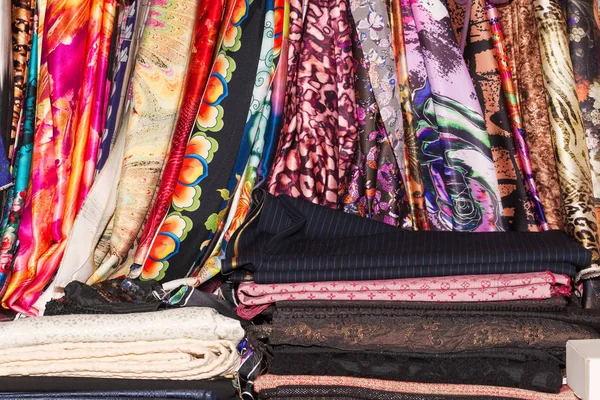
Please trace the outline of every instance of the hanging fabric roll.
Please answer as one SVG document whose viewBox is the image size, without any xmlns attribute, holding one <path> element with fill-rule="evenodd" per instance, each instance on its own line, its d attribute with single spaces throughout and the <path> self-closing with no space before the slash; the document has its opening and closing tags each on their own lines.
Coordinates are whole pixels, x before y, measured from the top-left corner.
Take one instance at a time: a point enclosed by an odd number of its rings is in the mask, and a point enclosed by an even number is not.
<svg viewBox="0 0 600 400">
<path fill-rule="evenodd" d="M 423 4 L 419 1 L 402 0 L 402 9 L 409 75 L 418 122 L 417 138 L 419 142 L 421 167 L 427 201 L 428 215 L 433 228 L 439 230 L 484 231 L 504 230 L 501 201 L 490 148 L 490 144 L 480 106 L 470 77 L 451 26 L 447 9 L 441 1 L 435 0 Z"/>
<path fill-rule="evenodd" d="M 103 59 L 108 57 L 108 50 L 102 43 L 111 38 L 116 0 L 91 0 L 82 5 L 73 3 L 70 8 L 73 18 L 81 24 L 77 34 L 82 40 L 80 49 L 73 48 L 72 52 L 82 53 L 80 79 L 70 81 L 71 87 L 57 85 L 54 76 L 60 76 L 66 81 L 70 78 L 65 75 L 64 62 L 58 58 L 61 54 L 52 47 L 49 51 L 48 69 L 52 79 L 50 96 L 53 100 L 53 120 L 54 130 L 63 126 L 63 102 L 73 96 L 73 92 L 63 91 L 60 100 L 53 96 L 64 88 L 79 93 L 73 100 L 70 119 L 67 121 L 63 139 L 57 141 L 66 162 L 57 166 L 56 202 L 48 205 L 52 210 L 52 235 L 49 241 L 38 247 L 39 253 L 35 253 L 28 259 L 28 265 L 35 268 L 35 273 L 19 285 L 6 301 L 16 311 L 27 313 L 55 272 L 62 258 L 66 243 L 82 201 L 80 194 L 87 194 L 91 181 L 82 181 L 85 165 L 91 163 L 95 164 L 95 155 L 86 154 L 86 148 L 93 136 L 98 136 L 99 132 L 92 124 L 92 118 L 101 106 L 95 103 L 94 95 L 95 85 L 98 80 L 105 80 L 105 76 L 98 77 L 103 72 L 100 66 L 106 63 Z M 64 21 L 65 12 L 60 3 L 49 2 L 47 18 L 57 24 L 69 24 L 71 21 Z M 68 43 L 72 27 L 67 25 L 58 46 Z M 103 22 L 108 19 L 108 30 L 103 30 Z M 47 34 L 47 42 L 55 39 L 53 34 Z M 58 25 L 47 26 L 49 33 Z"/>
<path fill-rule="evenodd" d="M 248 78 L 248 72 L 255 76 L 261 55 L 261 44 L 265 29 L 265 1 L 229 0 L 222 24 L 223 39 L 211 70 L 208 82 L 190 139 L 187 144 L 182 167 L 178 177 L 170 207 L 153 243 L 141 273 L 141 279 L 169 280 L 182 278 L 188 274 L 208 244 L 210 238 L 216 231 L 227 210 L 222 208 L 223 201 L 229 201 L 232 195 L 227 188 L 235 167 L 237 151 L 244 142 L 244 133 L 248 114 L 239 110 L 248 110 L 248 102 L 252 95 L 256 79 Z"/>
<path fill-rule="evenodd" d="M 500 191 L 504 218 L 507 223 L 507 229 L 517 231 L 539 231 L 538 227 L 531 209 L 531 203 L 526 192 L 519 166 L 514 142 L 512 138 L 510 118 L 505 99 L 505 93 L 502 87 L 500 72 L 494 56 L 494 49 L 490 24 L 485 8 L 485 0 L 474 0 L 468 15 L 469 7 L 461 7 L 462 1 L 455 0 L 448 3 L 452 22 L 458 38 L 464 39 L 464 57 L 472 78 L 473 84 L 482 108 L 489 137 L 494 165 Z M 465 21 L 469 22 L 465 30 Z"/>
<path fill-rule="evenodd" d="M 302 198 L 327 207 L 340 208 L 341 196 L 347 185 L 347 175 L 357 142 L 355 99 L 355 93 L 353 88 L 355 64 L 352 54 L 351 26 L 349 19 L 347 1 L 327 0 L 310 0 L 307 4 L 305 25 L 302 20 L 303 10 L 302 1 L 291 1 L 290 40 L 287 98 L 284 113 L 285 122 L 281 135 L 276 156 L 268 181 L 269 191 L 273 194 L 285 194 Z"/>
<path fill-rule="evenodd" d="M 392 36 L 392 42 L 397 75 L 397 82 L 403 114 L 403 120 L 405 155 L 405 160 L 407 193 L 413 221 L 412 226 L 413 230 L 430 230 L 425 201 L 425 193 L 418 154 L 418 146 L 417 135 L 418 125 L 413 103 L 409 77 L 408 64 L 406 58 L 406 49 L 400 0 L 390 0 L 388 6 Z"/>
<path fill-rule="evenodd" d="M 351 9 L 358 34 L 358 39 L 366 56 L 365 62 L 369 75 L 373 92 L 379 109 L 383 125 L 394 150 L 404 187 L 406 187 L 406 168 L 402 110 L 399 91 L 397 86 L 398 78 L 396 72 L 396 66 L 395 53 L 389 49 L 393 46 L 391 28 L 386 3 L 378 0 L 351 1 Z"/>
<path fill-rule="evenodd" d="M 122 171 L 120 177 L 114 225 L 111 238 L 110 251 L 103 263 L 88 280 L 89 285 L 105 277 L 122 262 L 133 244 L 141 228 L 156 190 L 170 144 L 180 102 L 186 68 L 191 54 L 190 50 L 196 11 L 196 0 L 170 0 L 162 2 L 152 2 L 137 55 L 132 84 L 134 112 L 128 122 Z"/>
<path fill-rule="evenodd" d="M 12 0 L 13 48 L 13 62 L 14 72 L 13 77 L 14 93 L 14 102 L 12 118 L 12 129 L 10 137 L 5 145 L 8 147 L 7 155 L 9 160 L 13 159 L 20 121 L 22 117 L 23 105 L 28 79 L 28 62 L 32 46 L 32 39 L 33 17 L 35 6 L 35 0 Z"/>
<path fill-rule="evenodd" d="M 355 154 L 350 171 L 350 179 L 347 191 L 343 199 L 345 212 L 380 221 L 393 226 L 402 226 L 404 218 L 411 212 L 404 205 L 405 192 L 395 154 L 384 126 L 379 109 L 369 77 L 368 62 L 360 42 L 356 39 L 353 51 L 357 64 L 355 84 L 359 142 Z"/>
<path fill-rule="evenodd" d="M 220 271 L 220 259 L 224 257 L 224 252 L 230 239 L 234 233 L 243 223 L 250 210 L 251 200 L 251 194 L 255 186 L 259 164 L 264 152 L 265 139 L 266 133 L 276 127 L 268 124 L 278 120 L 271 119 L 272 97 L 275 79 L 285 80 L 286 74 L 278 72 L 281 67 L 287 74 L 287 63 L 280 64 L 279 57 L 282 51 L 282 43 L 284 39 L 284 26 L 289 25 L 289 2 L 284 0 L 266 0 L 266 7 L 265 28 L 261 48 L 260 60 L 255 80 L 248 117 L 244 131 L 245 143 L 241 146 L 237 157 L 235 175 L 230 179 L 228 189 L 233 192 L 231 200 L 222 204 L 221 209 L 228 208 L 226 217 L 218 221 L 218 226 L 214 236 L 202 255 L 198 262 L 188 275 L 197 277 L 197 283 L 203 283 L 217 275 Z M 284 53 L 287 55 L 288 40 L 286 46 Z"/>
<path fill-rule="evenodd" d="M 11 118 L 13 111 L 13 73 L 12 50 L 11 39 L 12 41 L 11 26 L 11 7 L 10 2 L 5 0 L 0 5 L 0 105 L 0 186 L 0 190 L 5 188 L 12 183 L 12 179 L 10 172 L 10 166 L 4 148 L 4 141 L 11 136 L 11 130 L 12 122 Z"/>
<path fill-rule="evenodd" d="M 17 249 L 17 235 L 21 220 L 30 177 L 34 137 L 35 121 L 38 67 L 38 19 L 37 14 L 34 19 L 32 46 L 32 50 L 29 60 L 27 90 L 23 112 L 23 121 L 18 148 L 15 159 L 14 174 L 14 187 L 7 215 L 7 224 L 2 234 L 0 253 L 0 288 L 3 287 L 6 277 Z"/>
<path fill-rule="evenodd" d="M 589 159 L 582 116 L 577 97 L 575 81 L 569 52 L 564 15 L 557 0 L 533 0 L 537 21 L 539 46 L 541 50 L 544 82 L 548 97 L 548 105 L 554 149 L 557 155 L 557 165 L 566 218 L 565 230 L 585 247 L 592 252 L 594 261 L 598 262 L 598 236 Z M 600 275 L 600 267 L 594 266 L 581 271 L 577 278 Z"/>
<path fill-rule="evenodd" d="M 170 151 L 158 190 L 157 195 L 140 239 L 134 262 L 139 265 L 143 265 L 155 235 L 160 227 L 171 203 L 178 176 L 184 161 L 185 148 L 194 125 L 211 68 L 225 4 L 224 0 L 200 0 L 198 6 L 192 48 L 192 54 L 185 78 L 182 101 L 176 126 L 174 132 Z"/>
<path fill-rule="evenodd" d="M 67 197 L 67 188 L 71 170 L 80 92 L 86 67 L 86 46 L 90 21 L 91 0 L 83 1 L 69 1 L 65 4 L 58 0 L 48 0 L 46 6 L 38 83 L 38 96 L 33 160 L 29 199 L 26 203 L 19 233 L 20 246 L 12 272 L 12 276 L 2 300 L 3 306 L 8 308 L 13 306 L 48 258 L 43 257 L 47 250 L 63 236 L 62 225 Z M 69 59 L 71 63 L 65 64 L 64 59 Z M 17 306 L 15 311 L 23 311 Z"/>
</svg>

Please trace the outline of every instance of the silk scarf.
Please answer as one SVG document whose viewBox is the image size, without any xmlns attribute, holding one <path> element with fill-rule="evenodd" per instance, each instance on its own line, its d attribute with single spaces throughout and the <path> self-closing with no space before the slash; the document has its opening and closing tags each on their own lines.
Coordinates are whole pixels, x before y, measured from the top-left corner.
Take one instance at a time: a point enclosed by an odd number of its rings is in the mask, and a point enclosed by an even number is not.
<svg viewBox="0 0 600 400">
<path fill-rule="evenodd" d="M 358 34 L 358 40 L 366 56 L 364 61 L 369 75 L 374 96 L 377 102 L 383 126 L 395 153 L 403 183 L 406 187 L 405 168 L 405 153 L 402 110 L 399 91 L 397 84 L 395 53 L 389 49 L 393 46 L 391 28 L 386 3 L 382 1 L 368 0 L 361 1 L 352 1 L 350 5 Z"/>
<path fill-rule="evenodd" d="M 344 196 L 343 200 L 345 212 L 380 221 L 390 225 L 397 226 L 403 225 L 404 216 L 402 208 L 404 197 L 404 188 L 395 154 L 382 121 L 380 112 L 369 77 L 368 68 L 369 62 L 365 56 L 360 42 L 355 42 L 354 52 L 357 63 L 355 82 L 359 142 L 350 169 L 350 177 L 347 192 Z"/>
<path fill-rule="evenodd" d="M 210 238 L 217 230 L 219 224 L 226 212 L 226 208 L 220 211 L 223 200 L 228 201 L 231 195 L 227 188 L 236 160 L 236 152 L 231 150 L 240 148 L 248 114 L 238 112 L 248 107 L 247 101 L 252 95 L 255 81 L 247 78 L 246 71 L 255 71 L 259 63 L 261 42 L 264 34 L 265 8 L 264 2 L 251 2 L 247 0 L 231 0 L 227 7 L 229 17 L 222 22 L 224 30 L 220 48 L 212 67 L 191 137 L 187 144 L 182 167 L 178 177 L 170 207 L 153 243 L 141 272 L 141 279 L 170 279 L 182 278 L 188 274 Z"/>
<path fill-rule="evenodd" d="M 469 7 L 461 7 L 457 1 L 449 1 L 449 9 L 452 21 L 457 38 L 466 34 L 464 52 L 465 61 L 470 72 L 478 98 L 485 117 L 486 127 L 490 139 L 491 149 L 503 207 L 503 216 L 507 224 L 508 230 L 523 231 L 538 231 L 538 227 L 531 210 L 531 205 L 524 185 L 511 130 L 510 116 L 505 101 L 505 92 L 502 86 L 500 72 L 494 56 L 494 48 L 491 28 L 483 0 L 478 0 L 472 3 L 470 15 L 465 15 Z M 466 17 L 469 21 L 468 33 L 464 33 L 464 23 Z"/>
<path fill-rule="evenodd" d="M 393 46 L 400 100 L 402 106 L 404 135 L 406 180 L 408 200 L 411 210 L 413 230 L 430 230 L 426 207 L 424 187 L 421 174 L 417 136 L 418 125 L 412 97 L 412 92 L 410 83 L 403 23 L 400 0 L 390 0 L 388 6 Z"/>
<path fill-rule="evenodd" d="M 213 61 L 213 57 L 225 4 L 224 0 L 211 1 L 201 0 L 198 5 L 192 48 L 192 56 L 189 63 L 184 83 L 184 89 L 181 106 L 173 135 L 170 151 L 154 203 L 150 211 L 140 239 L 134 262 L 139 265 L 143 265 L 155 235 L 167 213 L 184 159 L 186 146 L 197 115 Z"/>
<path fill-rule="evenodd" d="M 544 82 L 547 93 L 551 132 L 557 159 L 557 165 L 564 209 L 566 216 L 565 230 L 592 253 L 593 260 L 598 261 L 598 236 L 589 159 L 582 116 L 577 97 L 575 80 L 569 52 L 564 15 L 557 0 L 533 0 L 538 30 L 538 38 L 542 59 Z M 581 271 L 578 276 L 598 275 L 598 267 L 591 267 Z"/>
<path fill-rule="evenodd" d="M 402 10 L 410 83 L 413 90 L 413 100 L 418 118 L 418 137 L 421 165 L 430 222 L 434 230 L 486 231 L 505 230 L 502 218 L 502 206 L 490 148 L 490 143 L 475 90 L 452 30 L 447 9 L 441 1 L 436 0 L 425 4 L 418 1 L 402 0 Z"/>
<path fill-rule="evenodd" d="M 190 49 L 193 33 L 197 2 L 193 0 L 177 1 L 172 0 L 151 4 L 136 58 L 132 81 L 133 105 L 134 112 L 128 122 L 122 168 L 119 183 L 114 221 L 110 244 L 110 250 L 104 261 L 87 282 L 91 284 L 110 275 L 109 273 L 123 262 L 139 233 L 155 193 L 169 148 L 181 98 L 186 70 L 191 53 Z"/>
<path fill-rule="evenodd" d="M 275 158 L 268 181 L 269 191 L 273 194 L 285 194 L 306 199 L 315 203 L 332 208 L 338 208 L 347 183 L 347 177 L 357 140 L 354 82 L 355 62 L 352 53 L 352 28 L 349 18 L 348 1 L 320 0 L 310 0 L 307 5 L 305 21 L 303 21 L 303 9 L 301 0 L 290 1 L 290 45 L 288 65 L 288 84 L 284 114 L 285 121 Z M 312 81 L 320 82 L 316 87 Z"/>
<path fill-rule="evenodd" d="M 28 304 L 22 306 L 15 304 L 40 272 L 40 279 L 35 283 L 43 285 L 50 277 L 60 252 L 60 246 L 64 237 L 68 233 L 69 221 L 63 226 L 66 212 L 68 216 L 76 213 L 77 185 L 69 185 L 72 169 L 79 169 L 82 160 L 74 157 L 75 152 L 76 132 L 85 134 L 77 147 L 79 151 L 87 136 L 84 123 L 79 124 L 81 112 L 89 110 L 80 101 L 80 96 L 88 86 L 84 84 L 84 78 L 90 75 L 87 65 L 87 46 L 89 35 L 95 31 L 98 21 L 98 3 L 88 0 L 83 2 L 48 0 L 43 23 L 43 35 L 38 83 L 36 127 L 30 189 L 19 231 L 20 248 L 15 260 L 10 281 L 2 301 L 4 307 L 14 307 L 19 311 L 26 311 Z M 80 176 L 72 175 L 74 183 Z M 71 63 L 65 64 L 63 59 L 70 59 Z"/>
</svg>

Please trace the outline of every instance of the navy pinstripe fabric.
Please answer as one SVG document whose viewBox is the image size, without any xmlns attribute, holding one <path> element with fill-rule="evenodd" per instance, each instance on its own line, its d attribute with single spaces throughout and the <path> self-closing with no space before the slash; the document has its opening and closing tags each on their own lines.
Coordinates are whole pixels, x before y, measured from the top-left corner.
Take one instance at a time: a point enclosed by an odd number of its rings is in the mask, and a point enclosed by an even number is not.
<svg viewBox="0 0 600 400">
<path fill-rule="evenodd" d="M 236 232 L 229 245 L 222 269 L 234 281 L 241 281 L 247 272 L 251 272 L 255 281 L 261 283 L 283 283 L 340 280 L 364 280 L 475 274 L 490 274 L 547 271 L 572 275 L 578 270 L 591 264 L 591 254 L 562 231 L 553 231 L 536 233 L 522 232 L 469 233 L 457 232 L 411 232 L 286 196 L 275 197 L 257 190 L 254 194 L 254 208 L 246 223 Z"/>
</svg>

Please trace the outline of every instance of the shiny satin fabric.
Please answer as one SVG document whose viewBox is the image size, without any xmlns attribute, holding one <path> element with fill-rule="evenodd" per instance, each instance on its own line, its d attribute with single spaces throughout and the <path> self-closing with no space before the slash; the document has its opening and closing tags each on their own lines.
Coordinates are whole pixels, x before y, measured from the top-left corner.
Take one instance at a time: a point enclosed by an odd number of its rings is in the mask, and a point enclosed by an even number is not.
<svg viewBox="0 0 600 400">
<path fill-rule="evenodd" d="M 472 3 L 470 16 L 466 15 L 466 7 L 462 6 L 456 1 L 448 1 L 449 9 L 454 29 L 458 38 L 465 34 L 463 25 L 466 17 L 469 19 L 468 33 L 465 39 L 464 57 L 483 111 L 490 142 L 493 160 L 501 196 L 503 211 L 503 216 L 507 224 L 507 229 L 513 231 L 538 231 L 539 229 L 531 210 L 531 205 L 524 184 L 511 129 L 510 117 L 505 100 L 505 94 L 501 81 L 501 76 L 494 54 L 494 47 L 492 39 L 492 32 L 486 10 L 484 0 L 478 0 Z"/>
<path fill-rule="evenodd" d="M 274 194 L 287 194 L 294 197 L 299 197 L 330 208 L 340 207 L 342 193 L 347 184 L 347 176 L 357 140 L 355 94 L 353 87 L 356 62 L 352 55 L 352 26 L 350 22 L 348 1 L 326 0 L 310 0 L 307 4 L 305 22 L 302 0 L 290 1 L 290 46 L 288 64 L 288 82 L 284 115 L 285 121 L 274 162 L 268 180 L 268 190 Z M 319 86 L 313 89 L 313 80 L 319 81 Z"/>
<path fill-rule="evenodd" d="M 11 133 L 13 106 L 13 64 L 12 60 L 13 56 L 11 43 L 12 39 L 11 29 L 12 25 L 11 20 L 11 5 L 9 1 L 6 1 L 1 4 L 0 15 L 2 22 L 0 32 L 0 139 L 3 143 L 0 143 L 0 190 L 11 184 L 12 178 L 10 175 L 10 165 L 8 161 L 4 144 L 7 138 L 10 139 Z"/>
<path fill-rule="evenodd" d="M 171 0 L 163 2 L 153 2 L 150 6 L 136 59 L 132 81 L 132 107 L 134 111 L 129 119 L 126 131 L 125 147 L 117 197 L 117 204 L 115 212 L 109 252 L 102 263 L 88 281 L 89 284 L 108 277 L 125 259 L 135 242 L 155 194 L 170 146 L 180 104 L 186 70 L 191 55 L 190 48 L 192 41 L 197 2 L 193 0 L 178 1 Z"/>
<path fill-rule="evenodd" d="M 589 157 L 581 111 L 577 97 L 576 84 L 570 57 L 565 17 L 557 0 L 534 0 L 534 6 L 538 31 L 538 41 L 541 51 L 544 81 L 547 95 L 552 137 L 557 158 L 557 165 L 564 209 L 566 216 L 565 230 L 591 252 L 594 261 L 599 260 L 598 245 L 598 229 L 594 207 L 593 189 Z M 599 267 L 591 267 L 587 270 L 580 272 L 580 276 L 594 276 L 600 274 Z"/>
<path fill-rule="evenodd" d="M 159 186 L 140 239 L 134 260 L 137 264 L 142 265 L 146 258 L 153 240 L 169 208 L 180 171 L 184 162 L 185 148 L 195 121 L 206 86 L 212 63 L 225 4 L 224 0 L 211 1 L 200 0 L 197 7 L 192 46 L 192 55 L 190 59 L 185 77 L 181 105 L 171 144 L 169 153 Z"/>
<path fill-rule="evenodd" d="M 450 19 L 445 5 L 442 1 L 425 2 L 410 0 L 402 0 L 402 9 L 409 75 L 419 126 L 417 134 L 428 214 L 432 229 L 438 230 L 481 231 L 504 231 L 504 222 L 502 218 L 502 205 L 487 132 L 479 103 L 471 79 L 450 24 Z"/>
</svg>

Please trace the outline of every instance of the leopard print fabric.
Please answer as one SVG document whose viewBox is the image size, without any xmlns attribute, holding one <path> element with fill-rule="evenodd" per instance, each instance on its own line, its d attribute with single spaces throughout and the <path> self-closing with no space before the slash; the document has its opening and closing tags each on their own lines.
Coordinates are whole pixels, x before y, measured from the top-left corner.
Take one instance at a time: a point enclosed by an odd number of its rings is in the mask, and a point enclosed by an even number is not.
<svg viewBox="0 0 600 400">
<path fill-rule="evenodd" d="M 551 124 L 551 132 L 557 157 L 557 166 L 564 208 L 566 216 L 565 230 L 586 248 L 592 252 L 594 261 L 598 262 L 598 236 L 588 152 L 582 116 L 577 97 L 574 74 L 569 53 L 569 45 L 566 32 L 565 18 L 557 0 L 533 0 L 538 30 L 538 39 L 541 52 L 544 82 L 547 93 L 549 116 Z"/>
<path fill-rule="evenodd" d="M 26 90 L 28 66 L 29 55 L 31 50 L 32 31 L 33 23 L 33 10 L 35 7 L 35 0 L 24 0 L 12 0 L 13 26 L 12 25 L 13 35 L 13 75 L 14 97 L 14 103 L 12 119 L 12 129 L 9 137 L 5 137 L 5 146 L 9 146 L 8 157 L 11 160 L 13 152 L 24 98 Z"/>
<path fill-rule="evenodd" d="M 351 37 L 352 33 L 347 0 L 309 0 L 304 23 L 302 19 L 302 0 L 290 0 L 290 48 L 287 96 L 284 110 L 285 120 L 274 163 L 268 181 L 269 192 L 275 195 L 285 194 L 332 208 L 340 208 L 341 198 L 347 185 L 348 175 L 358 137 L 357 128 L 354 85 L 356 62 L 353 57 Z"/>
</svg>

